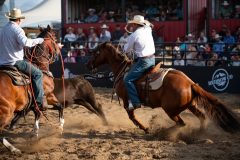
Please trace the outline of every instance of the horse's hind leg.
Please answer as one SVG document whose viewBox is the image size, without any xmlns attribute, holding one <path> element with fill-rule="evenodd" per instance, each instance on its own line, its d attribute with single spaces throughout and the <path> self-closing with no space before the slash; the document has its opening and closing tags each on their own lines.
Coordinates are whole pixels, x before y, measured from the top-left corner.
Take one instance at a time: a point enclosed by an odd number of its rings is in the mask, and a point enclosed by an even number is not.
<svg viewBox="0 0 240 160">
<path fill-rule="evenodd" d="M 205 120 L 206 118 L 204 114 L 197 108 L 195 107 L 197 106 L 192 105 L 189 107 L 188 108 L 193 114 L 199 118 L 200 122 L 200 128 L 201 130 L 205 129 Z"/>
<path fill-rule="evenodd" d="M 100 104 L 95 101 L 88 102 L 84 100 L 80 99 L 76 99 L 75 101 L 74 99 L 75 104 L 77 104 L 81 105 L 85 107 L 90 111 L 98 116 L 102 119 L 104 125 L 107 125 L 108 123 L 102 110 L 101 104 Z"/>
<path fill-rule="evenodd" d="M 176 122 L 176 125 L 181 127 L 186 125 L 185 124 L 185 123 L 180 116 L 181 115 L 177 115 L 175 116 L 169 116 L 172 120 Z"/>
</svg>

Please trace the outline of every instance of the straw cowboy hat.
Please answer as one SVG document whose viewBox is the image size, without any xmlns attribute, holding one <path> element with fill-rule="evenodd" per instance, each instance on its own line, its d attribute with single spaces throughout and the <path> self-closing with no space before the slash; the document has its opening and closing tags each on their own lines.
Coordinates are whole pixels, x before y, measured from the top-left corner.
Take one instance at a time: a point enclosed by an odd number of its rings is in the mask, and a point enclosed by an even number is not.
<svg viewBox="0 0 240 160">
<path fill-rule="evenodd" d="M 221 4 L 224 6 L 228 6 L 229 5 L 228 1 L 225 1 Z"/>
<path fill-rule="evenodd" d="M 128 24 L 131 23 L 142 25 L 145 25 L 144 17 L 140 15 L 135 15 L 133 19 L 134 20 L 130 20 L 129 19 Z"/>
<path fill-rule="evenodd" d="M 144 20 L 144 24 L 147 26 L 151 27 L 152 28 L 155 26 L 147 20 Z"/>
<path fill-rule="evenodd" d="M 103 29 L 108 29 L 109 27 L 105 24 L 104 24 L 100 27 Z"/>
<path fill-rule="evenodd" d="M 69 27 L 68 26 L 67 31 L 73 31 L 74 29 L 75 28 Z"/>
<path fill-rule="evenodd" d="M 10 19 L 25 19 L 25 16 L 23 16 L 20 9 L 14 8 L 9 12 L 4 15 Z"/>
</svg>

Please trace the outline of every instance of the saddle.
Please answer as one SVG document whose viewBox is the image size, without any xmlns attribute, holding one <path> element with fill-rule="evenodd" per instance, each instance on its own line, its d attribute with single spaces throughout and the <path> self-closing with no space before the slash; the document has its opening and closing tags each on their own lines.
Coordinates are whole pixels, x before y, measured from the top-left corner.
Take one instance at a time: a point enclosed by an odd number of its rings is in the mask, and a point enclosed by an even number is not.
<svg viewBox="0 0 240 160">
<path fill-rule="evenodd" d="M 12 83 L 17 86 L 23 86 L 28 85 L 30 84 L 30 80 L 29 76 L 23 73 L 16 68 L 16 67 L 8 65 L 3 65 L 5 66 L 0 66 L 0 72 L 6 73 L 12 80 Z"/>
<path fill-rule="evenodd" d="M 139 79 L 135 82 L 136 87 L 137 85 L 138 91 L 139 93 L 140 91 L 144 93 L 145 100 L 144 101 L 144 105 L 151 106 L 150 102 L 149 101 L 149 92 L 155 90 L 157 90 L 162 86 L 164 78 L 167 74 L 170 71 L 175 69 L 169 68 L 160 68 L 161 64 L 161 62 L 159 63 L 144 74 L 144 76 Z"/>
<path fill-rule="evenodd" d="M 138 86 L 139 86 L 144 89 L 152 90 L 156 90 L 160 88 L 162 86 L 163 80 L 167 73 L 171 70 L 174 70 L 171 68 L 160 68 L 161 64 L 161 62 L 160 62 L 148 71 L 147 72 L 144 76 L 137 80 L 135 84 Z"/>
</svg>

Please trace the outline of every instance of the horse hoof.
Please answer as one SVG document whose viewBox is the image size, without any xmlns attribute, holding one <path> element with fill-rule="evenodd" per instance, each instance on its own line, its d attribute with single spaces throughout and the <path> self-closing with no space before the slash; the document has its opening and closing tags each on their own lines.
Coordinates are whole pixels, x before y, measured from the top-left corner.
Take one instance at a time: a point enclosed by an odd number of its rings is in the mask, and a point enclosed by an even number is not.
<svg viewBox="0 0 240 160">
<path fill-rule="evenodd" d="M 150 132 L 149 133 L 149 128 L 146 128 L 145 130 L 144 128 L 145 134 L 149 134 Z"/>
<path fill-rule="evenodd" d="M 12 150 L 11 149 L 11 153 L 15 155 L 21 155 L 22 153 L 19 149 L 15 148 Z"/>
</svg>

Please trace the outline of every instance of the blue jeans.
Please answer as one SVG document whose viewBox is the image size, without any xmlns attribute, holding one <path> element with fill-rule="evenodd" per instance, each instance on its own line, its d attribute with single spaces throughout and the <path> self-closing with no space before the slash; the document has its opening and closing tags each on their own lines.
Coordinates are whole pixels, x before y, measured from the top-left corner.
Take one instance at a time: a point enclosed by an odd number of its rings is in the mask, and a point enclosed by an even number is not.
<svg viewBox="0 0 240 160">
<path fill-rule="evenodd" d="M 18 69 L 19 70 L 28 75 L 32 74 L 31 75 L 31 80 L 34 93 L 35 98 L 38 105 L 42 105 L 43 103 L 43 94 L 44 96 L 43 84 L 42 80 L 43 76 L 42 72 L 38 68 L 34 66 L 30 63 L 24 60 L 20 60 L 15 63 L 15 65 Z"/>
<path fill-rule="evenodd" d="M 128 97 L 131 101 L 133 105 L 133 106 L 137 106 L 141 104 L 140 100 L 138 96 L 136 88 L 134 82 L 135 81 L 140 78 L 143 74 L 144 73 L 151 67 L 155 65 L 155 56 L 148 58 L 138 58 L 136 63 L 134 64 L 133 65 L 128 73 L 124 78 L 124 84 L 126 88 L 128 93 Z"/>
</svg>

